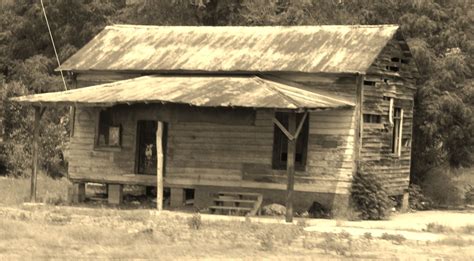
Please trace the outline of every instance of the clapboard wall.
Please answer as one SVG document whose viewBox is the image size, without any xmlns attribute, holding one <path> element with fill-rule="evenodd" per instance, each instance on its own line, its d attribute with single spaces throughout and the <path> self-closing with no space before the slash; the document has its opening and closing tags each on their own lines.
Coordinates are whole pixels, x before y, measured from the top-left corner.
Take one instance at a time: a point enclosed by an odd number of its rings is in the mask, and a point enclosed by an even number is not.
<svg viewBox="0 0 474 261">
<path fill-rule="evenodd" d="M 272 170 L 272 152 L 274 125 L 272 121 L 274 110 L 258 110 L 254 125 L 246 125 L 186 122 L 169 122 L 165 185 L 179 187 L 213 186 L 275 189 L 286 190 L 286 170 Z M 347 194 L 355 167 L 354 141 L 356 121 L 354 108 L 349 109 L 316 111 L 309 114 L 309 129 L 307 163 L 305 171 L 296 171 L 295 187 L 296 191 Z M 144 114 L 148 114 L 140 106 L 121 106 L 116 109 L 116 117 L 122 127 L 122 148 L 94 148 L 94 142 L 99 108 L 77 108 L 74 123 L 74 134 L 71 138 L 69 153 L 69 174 L 72 179 L 112 182 L 122 182 L 133 183 L 134 180 L 141 184 L 156 184 L 154 177 L 134 176 L 136 147 L 136 128 L 137 120 L 144 119 Z M 334 91 L 350 100 L 355 100 L 355 78 L 283 75 L 282 78 L 322 90 Z M 119 74 L 95 74 L 91 75 L 78 75 L 77 86 L 85 86 L 133 77 L 135 75 Z M 156 116 L 148 119 L 159 120 Z"/>
<path fill-rule="evenodd" d="M 409 54 L 407 44 L 396 37 L 386 46 L 371 67 L 365 77 L 363 89 L 363 114 L 381 115 L 381 123 L 363 123 L 363 127 L 361 147 L 361 168 L 368 172 L 378 175 L 391 195 L 400 195 L 407 189 L 409 184 L 413 120 L 413 103 L 415 90 L 415 79 L 416 67 L 413 60 Z M 402 144 L 400 157 L 391 151 L 393 128 L 389 121 L 390 98 L 394 101 L 393 107 L 403 108 Z"/>
</svg>

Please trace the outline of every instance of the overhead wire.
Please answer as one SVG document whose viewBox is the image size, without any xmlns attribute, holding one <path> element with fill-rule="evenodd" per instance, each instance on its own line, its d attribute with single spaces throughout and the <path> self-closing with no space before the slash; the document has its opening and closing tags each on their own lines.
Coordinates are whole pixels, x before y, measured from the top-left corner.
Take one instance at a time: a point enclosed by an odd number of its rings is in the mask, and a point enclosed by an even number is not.
<svg viewBox="0 0 474 261">
<path fill-rule="evenodd" d="M 66 82 L 64 76 L 63 72 L 60 67 L 61 67 L 61 65 L 57 51 L 52 33 L 49 23 L 44 5 L 43 0 L 40 0 L 41 5 L 45 20 L 46 20 L 46 25 L 47 25 L 50 37 L 54 51 L 55 55 L 59 68 L 59 69 L 62 79 L 64 85 L 64 89 L 67 91 L 68 90 Z"/>
</svg>

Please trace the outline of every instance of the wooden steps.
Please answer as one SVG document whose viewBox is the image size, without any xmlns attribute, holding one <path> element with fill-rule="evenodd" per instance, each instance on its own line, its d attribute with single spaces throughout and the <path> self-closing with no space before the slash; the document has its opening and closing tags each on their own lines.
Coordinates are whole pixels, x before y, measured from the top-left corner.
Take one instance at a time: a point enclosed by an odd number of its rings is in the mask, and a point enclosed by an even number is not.
<svg viewBox="0 0 474 261">
<path fill-rule="evenodd" d="M 218 210 L 220 214 L 237 215 L 242 215 L 253 216 L 259 214 L 261 205 L 263 200 L 263 196 L 259 193 L 237 192 L 218 192 L 213 198 L 213 205 L 209 207 L 212 213 L 216 213 Z"/>
</svg>

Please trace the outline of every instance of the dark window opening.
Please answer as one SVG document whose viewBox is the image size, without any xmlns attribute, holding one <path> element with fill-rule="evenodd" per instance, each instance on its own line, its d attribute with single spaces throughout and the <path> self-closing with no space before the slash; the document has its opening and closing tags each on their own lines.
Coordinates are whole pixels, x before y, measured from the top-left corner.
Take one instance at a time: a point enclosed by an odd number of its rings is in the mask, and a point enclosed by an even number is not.
<svg viewBox="0 0 474 261">
<path fill-rule="evenodd" d="M 390 101 L 391 97 L 385 96 L 383 96 L 383 100 L 386 101 Z"/>
<path fill-rule="evenodd" d="M 399 71 L 399 67 L 395 66 L 386 66 L 386 69 L 394 72 L 398 72 Z"/>
<path fill-rule="evenodd" d="M 369 86 L 375 86 L 376 84 L 376 82 L 375 81 L 371 81 L 365 80 L 364 83 L 364 85 Z"/>
<path fill-rule="evenodd" d="M 400 58 L 396 57 L 391 58 L 391 61 L 394 62 L 399 63 L 400 62 Z"/>
<path fill-rule="evenodd" d="M 185 202 L 185 205 L 194 205 L 195 194 L 195 190 L 193 189 L 184 189 Z"/>
<path fill-rule="evenodd" d="M 100 111 L 99 116 L 98 131 L 96 145 L 99 147 L 120 147 L 121 143 L 121 128 L 114 118 L 114 116 L 111 109 L 107 109 Z"/>
<path fill-rule="evenodd" d="M 408 59 L 401 59 L 401 63 L 404 64 L 409 64 L 410 60 Z"/>
<path fill-rule="evenodd" d="M 281 131 L 279 127 L 275 125 L 274 128 L 273 156 L 273 169 L 286 169 L 288 156 L 287 154 L 288 144 L 288 139 L 285 134 Z M 308 133 L 309 133 L 309 114 L 305 120 L 299 135 L 296 141 L 295 156 L 295 169 L 300 171 L 304 171 L 305 169 L 307 153 Z M 276 119 L 286 128 L 288 128 L 288 117 L 289 113 L 277 112 L 275 115 Z M 303 114 L 297 114 L 296 119 L 296 129 L 298 126 L 303 117 Z"/>
<path fill-rule="evenodd" d="M 383 79 L 384 83 L 388 83 L 389 81 L 389 79 Z"/>
<path fill-rule="evenodd" d="M 402 126 L 401 121 L 402 116 L 401 115 L 402 112 L 401 108 L 394 108 L 393 121 L 392 137 L 391 152 L 395 154 L 399 154 L 400 152 L 400 148 L 401 130 Z"/>
<path fill-rule="evenodd" d="M 364 123 L 381 123 L 381 115 L 371 114 L 364 114 L 363 117 Z"/>
</svg>

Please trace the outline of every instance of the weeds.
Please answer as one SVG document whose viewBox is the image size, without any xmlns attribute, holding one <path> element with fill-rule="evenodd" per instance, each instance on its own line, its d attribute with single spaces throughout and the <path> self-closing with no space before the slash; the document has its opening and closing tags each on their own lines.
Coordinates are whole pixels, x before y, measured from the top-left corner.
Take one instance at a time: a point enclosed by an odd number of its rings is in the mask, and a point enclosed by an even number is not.
<svg viewBox="0 0 474 261">
<path fill-rule="evenodd" d="M 199 213 L 195 213 L 190 219 L 189 217 L 188 224 L 189 228 L 196 230 L 198 230 L 200 229 L 202 225 L 202 221 L 201 216 Z"/>
<path fill-rule="evenodd" d="M 368 241 L 371 241 L 373 238 L 372 234 L 369 232 L 365 232 L 362 237 L 364 237 L 362 238 Z"/>
<path fill-rule="evenodd" d="M 453 233 L 454 231 L 452 228 L 447 226 L 436 223 L 429 223 L 426 225 L 426 229 L 423 231 L 434 233 Z"/>
<path fill-rule="evenodd" d="M 453 246 L 462 247 L 471 245 L 474 243 L 472 240 L 468 240 L 458 237 L 448 237 L 435 242 L 441 245 Z"/>
<path fill-rule="evenodd" d="M 391 243 L 397 244 L 399 245 L 403 243 L 406 239 L 403 235 L 397 234 L 393 234 L 383 233 L 381 237 L 380 238 L 384 240 L 391 241 L 393 242 Z"/>
<path fill-rule="evenodd" d="M 270 251 L 274 249 L 274 235 L 272 230 L 269 230 L 259 235 L 258 237 L 260 241 L 260 245 L 262 250 L 265 251 Z"/>
<path fill-rule="evenodd" d="M 474 225 L 472 224 L 468 225 L 467 225 L 460 228 L 459 231 L 464 234 L 467 234 L 474 235 Z"/>
<path fill-rule="evenodd" d="M 342 232 L 338 234 L 330 233 L 324 233 L 323 236 L 323 241 L 317 245 L 317 246 L 321 248 L 326 252 L 324 253 L 334 252 L 338 255 L 347 256 L 348 254 L 352 255 L 353 250 L 352 245 L 352 238 L 350 234 L 346 232 Z"/>
</svg>

